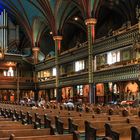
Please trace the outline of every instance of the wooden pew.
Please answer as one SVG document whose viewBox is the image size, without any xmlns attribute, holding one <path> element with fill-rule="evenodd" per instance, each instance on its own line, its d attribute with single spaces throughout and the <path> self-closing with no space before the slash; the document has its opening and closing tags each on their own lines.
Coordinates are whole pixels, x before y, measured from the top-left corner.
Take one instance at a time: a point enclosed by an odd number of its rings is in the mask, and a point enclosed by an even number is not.
<svg viewBox="0 0 140 140">
<path fill-rule="evenodd" d="M 105 125 L 105 135 L 106 137 L 110 137 L 114 140 L 131 140 L 131 132 L 130 131 L 131 125 L 124 125 L 126 126 L 119 124 L 121 125 L 111 125 L 107 123 Z"/>
<path fill-rule="evenodd" d="M 78 131 L 82 133 L 86 131 L 84 130 L 85 126 L 85 121 L 89 121 L 94 127 L 98 128 L 98 133 L 100 128 L 101 129 L 103 130 L 101 130 L 103 134 L 104 126 L 104 125 L 106 122 L 115 123 L 122 122 L 126 123 L 126 118 L 122 118 L 122 120 L 116 120 L 112 119 L 108 120 L 105 118 L 101 119 L 103 118 L 99 119 L 93 119 L 95 118 L 90 119 L 86 118 L 88 119 L 84 118 L 86 119 L 81 118 L 73 119 L 74 118 L 70 118 L 68 119 L 69 123 L 69 129 L 71 133 L 73 130 L 74 130 L 71 125 L 72 123 L 73 127 L 75 123 L 75 127 L 77 124 L 78 130 Z"/>
<path fill-rule="evenodd" d="M 51 135 L 37 136 L 26 136 L 18 137 L 13 134 L 10 135 L 10 138 L 0 138 L 0 140 L 10 140 L 8 139 L 13 140 L 66 140 L 64 139 L 71 140 L 80 140 L 80 138 L 79 133 L 75 131 L 73 134 L 58 135 Z"/>
<path fill-rule="evenodd" d="M 0 130 L 7 130 L 12 129 L 10 130 L 15 129 L 33 129 L 33 126 L 32 125 L 28 125 L 16 124 L 2 124 L 4 125 L 0 125 Z"/>
<path fill-rule="evenodd" d="M 137 117 L 133 117 L 125 118 L 127 117 L 122 117 L 119 121 L 118 119 L 116 120 L 113 119 L 115 118 L 111 119 L 109 120 L 111 121 L 89 121 L 93 128 L 91 128 L 94 134 L 95 133 L 97 138 L 97 136 L 102 137 L 105 135 L 104 132 L 105 134 L 104 130 L 105 132 L 104 128 L 104 124 L 107 122 L 111 124 L 113 127 L 114 125 L 113 129 L 114 127 L 116 131 L 116 128 L 120 128 L 122 127 L 123 129 L 122 130 L 126 129 L 128 130 L 129 128 L 129 131 L 131 126 L 132 127 L 134 125 L 139 124 L 140 126 L 140 119 Z M 80 119 L 72 120 L 70 117 L 69 119 L 69 131 L 70 133 L 74 131 L 75 130 L 80 131 L 78 132 L 83 133 L 85 132 L 86 134 L 86 130 L 83 129 L 86 128 L 84 123 L 83 125 L 83 121 L 85 121 Z M 122 132 L 124 131 L 121 131 L 121 139 L 124 134 L 124 137 L 126 137 L 128 133 L 127 134 L 123 133 Z M 115 132 L 112 133 L 116 136 Z M 130 136 L 130 131 L 129 132 L 129 138 Z M 96 129 L 96 134 L 95 132 Z M 106 136 L 108 136 L 107 134 Z"/>
<path fill-rule="evenodd" d="M 0 138 L 3 138 L 10 137 L 11 134 L 13 134 L 17 137 L 20 137 L 25 136 L 23 137 L 30 136 L 36 136 L 49 135 L 50 133 L 50 129 L 38 129 L 40 130 L 36 129 L 14 129 L 12 130 L 0 130 Z"/>
<path fill-rule="evenodd" d="M 85 121 L 85 140 L 92 140 L 90 139 L 95 140 L 96 140 L 97 135 L 96 132 L 97 134 L 97 129 L 92 126 L 88 121 Z"/>
<path fill-rule="evenodd" d="M 132 126 L 134 127 L 131 127 L 131 140 L 140 140 L 140 128 L 136 126 Z"/>
</svg>

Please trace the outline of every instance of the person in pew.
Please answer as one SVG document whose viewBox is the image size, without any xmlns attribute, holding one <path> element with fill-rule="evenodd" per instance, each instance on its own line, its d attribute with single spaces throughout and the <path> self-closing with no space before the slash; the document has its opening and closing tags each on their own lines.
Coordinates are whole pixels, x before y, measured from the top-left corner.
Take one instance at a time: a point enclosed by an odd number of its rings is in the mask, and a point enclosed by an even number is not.
<svg viewBox="0 0 140 140">
<path fill-rule="evenodd" d="M 20 104 L 21 106 L 25 104 L 25 100 L 24 99 L 20 99 Z"/>
<path fill-rule="evenodd" d="M 67 105 L 66 103 L 67 108 L 74 108 L 74 104 L 72 100 L 73 99 L 69 99 Z"/>
<path fill-rule="evenodd" d="M 38 109 L 38 107 L 36 106 L 32 106 L 33 111 L 34 109 Z"/>
<path fill-rule="evenodd" d="M 45 110 L 45 103 L 46 103 L 44 99 L 42 97 L 40 100 L 39 98 L 38 105 L 39 107 L 43 107 Z"/>
<path fill-rule="evenodd" d="M 63 104 L 66 109 L 67 105 L 68 101 L 66 99 Z"/>
<path fill-rule="evenodd" d="M 36 103 L 35 102 L 33 98 L 29 99 L 28 98 L 28 103 L 27 104 L 32 107 L 33 105 L 34 107 Z"/>
</svg>

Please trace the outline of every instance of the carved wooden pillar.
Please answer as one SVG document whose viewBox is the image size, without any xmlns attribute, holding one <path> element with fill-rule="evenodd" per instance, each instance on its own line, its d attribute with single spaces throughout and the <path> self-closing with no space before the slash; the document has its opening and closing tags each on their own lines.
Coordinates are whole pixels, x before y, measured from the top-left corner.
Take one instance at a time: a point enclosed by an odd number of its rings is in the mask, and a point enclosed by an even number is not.
<svg viewBox="0 0 140 140">
<path fill-rule="evenodd" d="M 20 77 L 19 72 L 19 64 L 16 65 L 16 69 L 17 75 L 16 73 L 17 79 L 17 102 L 21 101 L 20 100 L 20 86 L 19 81 L 20 83 L 19 79 L 19 75 Z"/>
<path fill-rule="evenodd" d="M 34 47 L 32 48 L 34 59 L 34 64 L 37 64 L 38 62 L 38 54 L 40 49 L 38 48 L 40 47 Z"/>
<path fill-rule="evenodd" d="M 138 20 L 139 32 L 140 34 L 140 8 L 137 4 L 136 11 L 136 17 Z"/>
<path fill-rule="evenodd" d="M 93 76 L 94 64 L 93 49 L 93 45 L 95 37 L 95 29 L 96 19 L 94 18 L 90 18 L 85 20 L 85 24 L 87 25 L 87 31 L 88 39 L 87 37 L 88 41 L 88 74 L 89 90 L 89 99 L 90 103 L 95 103 L 95 85 L 93 81 Z"/>
<path fill-rule="evenodd" d="M 58 91 L 60 91 L 59 86 L 59 68 L 58 59 L 58 55 L 60 52 L 61 46 L 62 36 L 54 36 L 53 38 L 55 42 L 55 59 L 56 73 L 56 89 L 57 101 L 60 102 L 61 98 L 61 92 Z"/>
<path fill-rule="evenodd" d="M 37 81 L 37 74 L 34 68 L 33 78 L 34 76 L 34 84 L 35 88 L 34 89 L 34 94 L 35 92 L 34 97 L 35 101 L 39 100 L 38 99 L 38 94 Z M 40 49 L 38 48 L 40 47 L 34 47 L 32 48 L 34 59 L 34 64 L 36 65 L 38 62 L 38 54 Z"/>
</svg>

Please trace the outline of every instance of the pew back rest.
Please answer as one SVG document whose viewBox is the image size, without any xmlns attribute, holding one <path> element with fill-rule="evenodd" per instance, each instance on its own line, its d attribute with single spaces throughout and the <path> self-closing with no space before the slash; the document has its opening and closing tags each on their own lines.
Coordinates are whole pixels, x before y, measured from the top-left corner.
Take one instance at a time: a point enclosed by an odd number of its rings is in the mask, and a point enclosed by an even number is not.
<svg viewBox="0 0 140 140">
<path fill-rule="evenodd" d="M 21 137 L 15 137 L 15 135 L 13 134 L 10 135 L 10 140 L 61 140 L 65 139 L 70 140 L 80 140 L 80 138 L 79 133 L 75 131 L 73 134 L 58 135 L 49 135 L 39 136 L 35 136 Z M 9 138 L 7 139 L 2 139 L 5 140 L 9 140 Z M 2 140 L 1 137 L 0 140 Z"/>
<path fill-rule="evenodd" d="M 138 127 L 134 126 L 132 127 L 131 128 L 131 136 L 132 140 L 140 140 L 140 131 Z"/>
<path fill-rule="evenodd" d="M 36 135 L 34 136 L 39 135 L 49 135 L 50 133 L 50 129 L 49 128 L 47 129 L 38 129 L 40 130 L 34 129 L 25 129 L 11 130 L 0 130 L 0 138 L 8 137 L 12 134 L 13 134 L 17 137 L 22 136 L 32 136 Z"/>
</svg>

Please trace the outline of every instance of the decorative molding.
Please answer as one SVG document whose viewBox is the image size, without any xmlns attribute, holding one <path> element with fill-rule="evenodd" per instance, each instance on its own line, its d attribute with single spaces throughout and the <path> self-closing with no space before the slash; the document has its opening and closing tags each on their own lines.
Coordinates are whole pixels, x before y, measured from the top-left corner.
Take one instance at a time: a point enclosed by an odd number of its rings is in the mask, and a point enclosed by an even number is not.
<svg viewBox="0 0 140 140">
<path fill-rule="evenodd" d="M 43 62 L 39 63 L 35 65 L 35 71 L 39 71 L 47 69 L 54 67 L 55 67 L 55 58 L 53 58 L 48 60 L 47 60 Z"/>
<path fill-rule="evenodd" d="M 51 80 L 50 80 L 42 82 L 38 82 L 38 88 L 40 89 L 44 89 L 55 88 L 55 79 Z"/>
<path fill-rule="evenodd" d="M 94 50 L 93 48 L 93 53 L 94 55 L 109 51 L 116 49 L 118 49 L 125 46 L 132 44 L 133 44 L 134 40 L 134 35 L 135 37 L 138 33 L 138 29 L 133 29 L 135 30 L 130 30 L 124 33 L 119 35 L 113 36 L 106 38 L 106 39 L 94 44 L 93 46 Z"/>
<path fill-rule="evenodd" d="M 17 90 L 17 82 L 11 82 L 9 81 L 8 83 L 8 79 L 6 82 L 0 80 L 0 89 L 13 89 Z M 20 85 L 20 90 L 25 89 L 29 89 L 27 90 L 31 89 L 34 89 L 34 85 L 32 81 L 32 83 L 30 82 L 25 82 L 27 83 L 24 82 L 20 83 L 19 87 Z"/>
<path fill-rule="evenodd" d="M 68 86 L 72 85 L 83 84 L 87 84 L 88 82 L 88 73 L 86 72 L 87 73 L 82 73 L 78 75 L 74 75 L 65 77 L 62 78 L 61 76 L 60 81 L 60 87 L 65 86 L 67 86 L 70 85 Z"/>
<path fill-rule="evenodd" d="M 95 25 L 97 22 L 98 21 L 94 18 L 88 18 L 90 19 L 86 19 L 85 22 L 86 25 Z"/>
<path fill-rule="evenodd" d="M 104 39 L 99 41 L 95 40 L 95 44 L 93 46 L 93 55 L 95 55 L 109 51 L 116 49 L 117 49 L 132 45 L 134 43 L 134 39 L 138 34 L 138 26 L 137 24 L 133 26 L 132 26 L 129 28 L 125 29 L 125 33 L 123 30 L 122 32 L 116 35 L 104 38 Z M 107 69 L 103 71 L 97 71 L 93 73 L 94 77 L 93 81 L 96 83 L 102 82 L 117 81 L 121 81 L 139 79 L 140 75 L 139 68 L 139 64 L 132 64 L 130 65 L 124 65 L 119 67 L 115 67 L 111 69 Z M 64 63 L 67 63 L 78 60 L 79 59 L 87 59 L 88 57 L 88 52 L 87 43 L 88 42 L 84 43 L 83 47 L 79 47 L 68 50 L 64 53 L 60 54 L 58 60 L 58 64 L 60 65 Z M 64 86 L 80 84 L 87 84 L 88 82 L 88 73 L 84 74 L 83 72 L 83 74 L 75 75 L 70 76 L 60 77 L 60 87 Z M 36 65 L 36 71 L 38 71 L 50 68 L 51 67 L 55 66 L 55 59 L 51 59 Z M 47 88 L 51 87 L 51 88 L 55 87 L 55 81 L 47 81 L 44 83 L 39 82 L 39 87 L 44 88 L 44 87 Z M 46 63 L 46 65 L 43 64 Z"/>
<path fill-rule="evenodd" d="M 97 83 L 104 82 L 117 81 L 121 81 L 138 79 L 140 75 L 139 69 L 140 71 L 140 65 L 138 64 L 133 64 L 135 65 L 124 66 L 119 68 L 115 68 L 110 70 L 105 70 L 101 72 L 95 72 L 94 75 L 94 82 Z"/>
<path fill-rule="evenodd" d="M 80 48 L 79 47 L 74 49 L 74 48 L 70 50 L 69 50 L 65 53 L 59 55 L 58 62 L 59 66 L 60 65 L 64 63 L 67 63 L 73 61 L 74 61 L 88 57 L 88 53 L 87 48 L 88 47 L 84 46 Z M 53 59 L 49 59 L 43 62 L 39 63 L 35 65 L 35 70 L 38 71 L 39 71 L 47 69 L 54 67 L 55 67 L 55 58 L 51 58 Z"/>
</svg>

